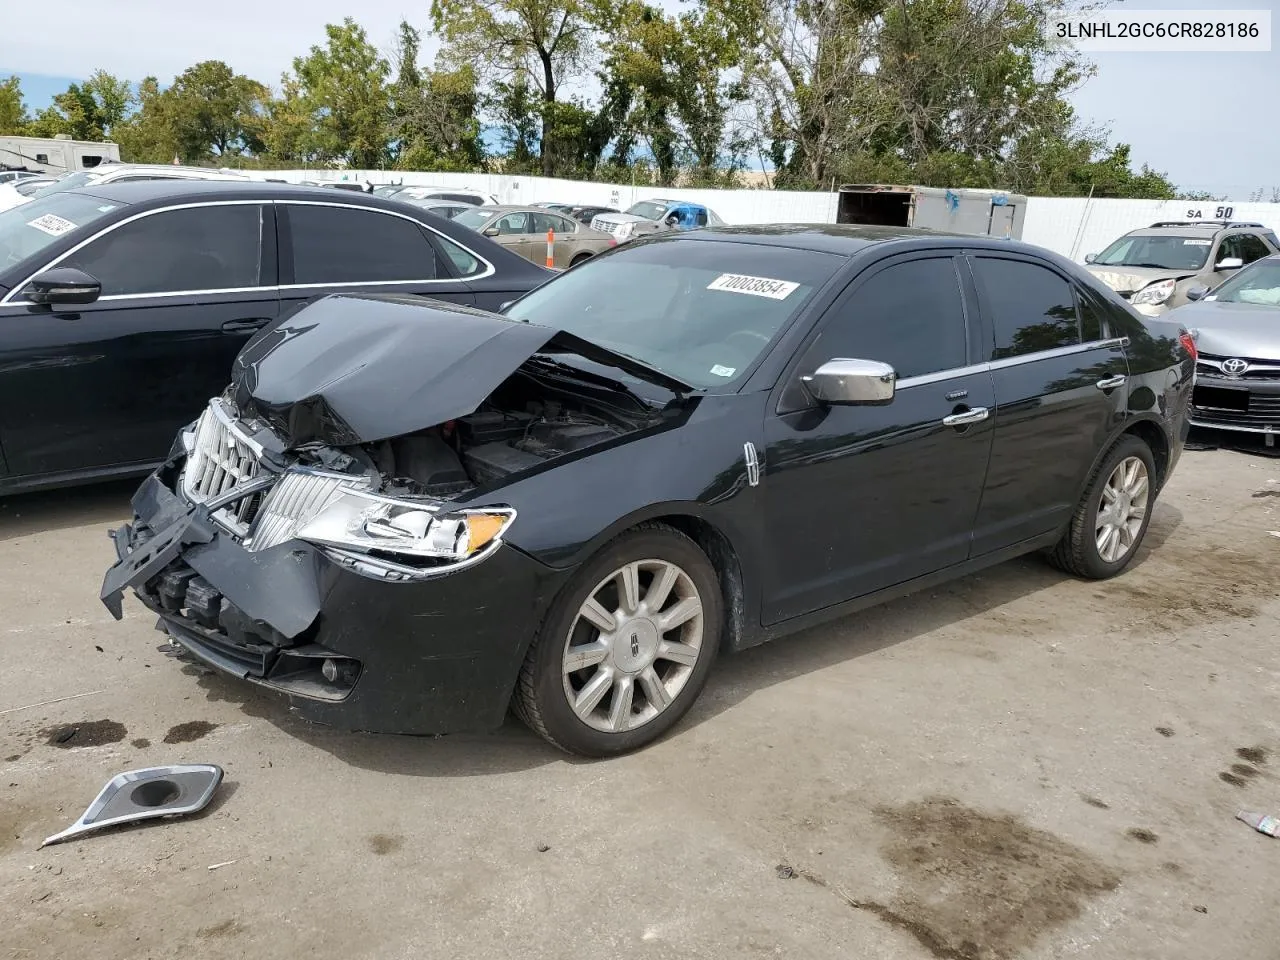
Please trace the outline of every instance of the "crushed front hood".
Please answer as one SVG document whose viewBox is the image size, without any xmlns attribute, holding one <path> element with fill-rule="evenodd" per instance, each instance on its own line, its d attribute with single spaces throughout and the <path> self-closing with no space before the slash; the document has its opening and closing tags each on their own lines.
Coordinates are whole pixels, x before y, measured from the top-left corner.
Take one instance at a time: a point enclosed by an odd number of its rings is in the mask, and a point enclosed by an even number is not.
<svg viewBox="0 0 1280 960">
<path fill-rule="evenodd" d="M 1135 292 L 1157 281 L 1168 279 L 1181 279 L 1193 275 L 1195 271 L 1128 267 L 1118 266 L 1112 267 L 1092 264 L 1085 267 L 1110 288 L 1123 294 Z"/>
<path fill-rule="evenodd" d="M 316 441 L 334 445 L 368 443 L 416 432 L 474 412 L 491 392 L 537 352 L 572 353 L 681 393 L 692 388 L 644 365 L 561 330 L 508 319 L 493 313 L 411 296 L 332 295 L 313 302 L 249 342 L 234 363 L 230 397 L 243 416 L 260 418 L 273 426 L 289 448 Z"/>
</svg>

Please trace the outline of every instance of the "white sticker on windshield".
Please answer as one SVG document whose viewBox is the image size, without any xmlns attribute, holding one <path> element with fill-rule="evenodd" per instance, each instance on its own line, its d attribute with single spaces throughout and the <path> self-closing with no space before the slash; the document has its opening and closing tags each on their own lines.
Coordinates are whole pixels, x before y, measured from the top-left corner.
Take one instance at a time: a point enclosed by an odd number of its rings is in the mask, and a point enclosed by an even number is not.
<svg viewBox="0 0 1280 960">
<path fill-rule="evenodd" d="M 55 237 L 77 228 L 76 224 L 54 214 L 47 214 L 28 222 L 28 225 Z"/>
<path fill-rule="evenodd" d="M 1182 245 L 1199 246 L 1211 246 L 1211 241 L 1206 239 L 1185 239 Z"/>
<path fill-rule="evenodd" d="M 710 283 L 706 289 L 758 296 L 779 300 L 785 299 L 799 287 L 798 283 L 768 278 L 731 274 L 722 274 Z"/>
<path fill-rule="evenodd" d="M 98 211 L 104 213 L 109 212 L 117 207 L 114 205 L 109 204 L 107 205 L 102 205 L 97 208 Z"/>
<path fill-rule="evenodd" d="M 731 377 L 736 372 L 736 368 L 727 367 L 722 365 L 716 364 L 710 368 L 710 374 L 720 377 Z"/>
</svg>

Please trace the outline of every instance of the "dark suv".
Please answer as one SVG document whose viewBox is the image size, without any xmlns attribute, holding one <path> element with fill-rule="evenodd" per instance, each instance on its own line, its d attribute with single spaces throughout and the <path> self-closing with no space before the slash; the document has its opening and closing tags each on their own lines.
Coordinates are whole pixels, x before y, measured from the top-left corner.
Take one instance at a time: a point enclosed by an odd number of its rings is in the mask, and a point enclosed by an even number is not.
<svg viewBox="0 0 1280 960">
<path fill-rule="evenodd" d="M 1085 271 L 1046 251 L 1019 243 L 870 227 L 773 226 L 670 233 L 625 244 L 565 272 L 496 315 L 390 296 L 320 299 L 244 349 L 227 390 L 176 441 L 169 461 L 138 490 L 133 522 L 115 533 L 118 561 L 106 575 L 101 597 L 117 617 L 126 586 L 160 616 L 174 642 L 215 667 L 289 696 L 301 716 L 366 731 L 436 733 L 497 726 L 512 703 L 533 729 L 562 748 L 593 756 L 618 753 L 652 741 L 689 709 L 721 648 L 738 649 L 1037 550 L 1080 577 L 1113 577 L 1135 558 L 1156 499 L 1182 452 L 1195 362 L 1192 339 L 1169 322 L 1147 322 Z"/>
</svg>

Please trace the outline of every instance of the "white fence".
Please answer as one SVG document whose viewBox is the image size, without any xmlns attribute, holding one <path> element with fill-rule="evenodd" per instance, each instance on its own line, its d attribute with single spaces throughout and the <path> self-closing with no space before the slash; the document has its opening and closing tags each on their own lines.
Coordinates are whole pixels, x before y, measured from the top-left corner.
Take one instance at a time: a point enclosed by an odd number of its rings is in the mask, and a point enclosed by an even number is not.
<svg viewBox="0 0 1280 960">
<path fill-rule="evenodd" d="M 608 184 L 527 176 L 376 171 L 292 170 L 259 174 L 292 181 L 309 180 L 319 182 L 346 181 L 381 183 L 400 182 L 472 189 L 496 197 L 500 203 L 519 204 L 548 201 L 606 205 L 623 209 L 640 200 L 660 197 L 704 203 L 730 224 L 777 223 L 832 223 L 836 220 L 837 197 L 836 193 L 757 190 L 724 190 L 669 188 Z M 1022 239 L 1080 261 L 1089 252 L 1098 252 L 1123 233 L 1162 220 L 1230 218 L 1237 221 L 1255 221 L 1280 231 L 1280 204 L 1029 197 Z"/>
</svg>

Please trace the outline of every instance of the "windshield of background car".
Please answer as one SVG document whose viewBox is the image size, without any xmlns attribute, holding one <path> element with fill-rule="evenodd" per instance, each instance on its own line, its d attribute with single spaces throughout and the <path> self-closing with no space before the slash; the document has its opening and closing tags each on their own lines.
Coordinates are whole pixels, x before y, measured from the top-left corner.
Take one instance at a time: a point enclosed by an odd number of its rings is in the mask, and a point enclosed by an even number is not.
<svg viewBox="0 0 1280 960">
<path fill-rule="evenodd" d="M 101 175 L 85 171 L 64 175 L 53 183 L 48 184 L 36 192 L 33 197 L 38 198 L 85 186 L 97 181 Z"/>
<path fill-rule="evenodd" d="M 495 214 L 494 210 L 472 209 L 464 212 L 453 218 L 456 223 L 474 230 L 480 230 Z"/>
<path fill-rule="evenodd" d="M 716 388 L 732 383 L 764 352 L 821 285 L 840 269 L 847 259 L 833 254 L 743 242 L 677 240 L 658 243 L 637 243 L 593 259 L 530 292 L 505 311 L 508 317 L 559 328 L 641 362 L 697 388 Z"/>
<path fill-rule="evenodd" d="M 1213 293 L 1213 300 L 1220 302 L 1245 303 L 1280 306 L 1280 261 L 1263 261 L 1243 271 L 1219 286 Z"/>
<path fill-rule="evenodd" d="M 94 222 L 123 205 L 81 193 L 56 193 L 50 196 L 36 197 L 29 202 L 0 213 L 0 268 L 6 268 L 36 255 L 63 235 Z"/>
<path fill-rule="evenodd" d="M 1107 248 L 1094 260 L 1094 265 L 1196 271 L 1204 266 L 1213 242 L 1211 238 L 1180 236 L 1140 235 L 1122 237 Z"/>
<path fill-rule="evenodd" d="M 667 208 L 666 204 L 658 203 L 650 201 L 643 201 L 635 204 L 625 211 L 628 214 L 642 217 L 651 220 L 659 220 Z"/>
</svg>

